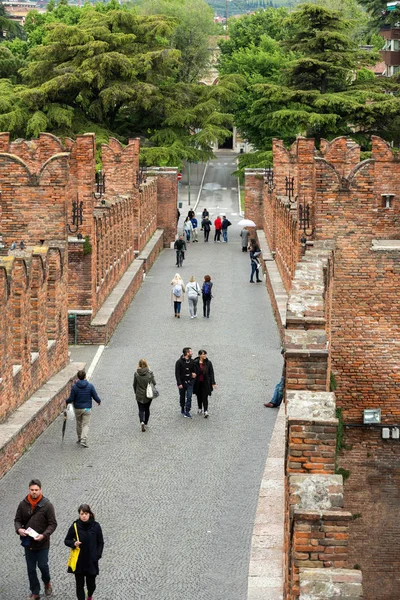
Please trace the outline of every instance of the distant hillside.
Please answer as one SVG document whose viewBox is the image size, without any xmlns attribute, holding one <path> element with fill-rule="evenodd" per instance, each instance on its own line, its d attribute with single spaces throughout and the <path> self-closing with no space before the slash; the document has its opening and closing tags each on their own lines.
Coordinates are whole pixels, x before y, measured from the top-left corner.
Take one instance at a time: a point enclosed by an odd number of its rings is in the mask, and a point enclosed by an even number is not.
<svg viewBox="0 0 400 600">
<path fill-rule="evenodd" d="M 289 0 L 247 0 L 228 0 L 228 18 L 233 15 L 244 14 L 268 7 L 277 7 L 292 4 Z M 226 17 L 226 0 L 207 0 L 208 4 L 212 7 L 216 15 L 222 17 Z"/>
</svg>

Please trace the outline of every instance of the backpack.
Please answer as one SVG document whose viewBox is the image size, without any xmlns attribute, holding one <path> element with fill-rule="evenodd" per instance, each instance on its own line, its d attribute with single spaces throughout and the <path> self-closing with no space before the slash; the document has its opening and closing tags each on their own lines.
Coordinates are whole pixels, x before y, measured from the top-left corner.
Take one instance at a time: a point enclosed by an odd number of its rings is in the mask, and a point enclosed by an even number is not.
<svg viewBox="0 0 400 600">
<path fill-rule="evenodd" d="M 173 295 L 177 297 L 181 297 L 182 293 L 182 288 L 180 284 L 175 284 L 175 285 L 173 289 Z"/>
<path fill-rule="evenodd" d="M 211 295 L 211 286 L 210 282 L 204 282 L 203 286 L 203 290 L 202 290 L 204 295 Z"/>
</svg>

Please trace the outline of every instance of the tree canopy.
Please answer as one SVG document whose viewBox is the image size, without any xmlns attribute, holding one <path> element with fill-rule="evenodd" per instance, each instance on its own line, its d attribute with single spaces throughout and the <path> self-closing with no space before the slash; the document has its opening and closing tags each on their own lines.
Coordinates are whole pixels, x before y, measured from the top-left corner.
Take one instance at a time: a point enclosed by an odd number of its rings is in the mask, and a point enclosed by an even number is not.
<svg viewBox="0 0 400 600">
<path fill-rule="evenodd" d="M 22 48 L 4 48 L 0 58 L 0 68 L 6 76 L 11 68 L 7 61 L 24 63 L 19 72 L 21 81 L 3 80 L 0 92 L 0 121 L 2 130 L 9 130 L 15 136 L 35 136 L 41 131 L 51 131 L 57 135 L 67 136 L 94 130 L 102 142 L 111 134 L 124 141 L 129 137 L 142 136 L 144 160 L 160 164 L 180 164 L 183 159 L 200 160 L 212 155 L 212 144 L 217 140 L 221 141 L 228 135 L 232 117 L 221 112 L 221 100 L 231 93 L 228 87 L 220 90 L 198 85 L 195 70 L 205 68 L 206 56 L 198 60 L 193 52 L 192 67 L 186 68 L 184 56 L 184 38 L 178 18 L 153 11 L 137 11 L 120 5 L 114 1 L 106 5 L 85 6 L 81 9 L 63 5 L 42 14 L 31 10 L 26 21 L 27 38 L 24 57 Z"/>
</svg>

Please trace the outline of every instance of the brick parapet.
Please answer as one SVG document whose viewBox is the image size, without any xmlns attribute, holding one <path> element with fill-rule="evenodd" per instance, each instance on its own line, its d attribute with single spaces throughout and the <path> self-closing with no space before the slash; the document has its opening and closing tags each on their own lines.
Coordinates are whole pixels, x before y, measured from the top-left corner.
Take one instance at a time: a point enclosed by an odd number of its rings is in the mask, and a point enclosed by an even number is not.
<svg viewBox="0 0 400 600">
<path fill-rule="evenodd" d="M 264 174 L 264 169 L 245 169 L 244 200 L 244 213 L 246 218 L 252 220 L 256 225 L 256 227 L 264 229 L 264 195 L 265 191 Z M 252 234 L 255 232 L 250 228 L 250 233 Z"/>
<path fill-rule="evenodd" d="M 153 167 L 149 173 L 154 173 L 157 179 L 157 218 L 156 227 L 164 231 L 163 239 L 165 248 L 170 247 L 170 242 L 175 240 L 176 234 L 176 213 L 178 202 L 178 168 L 165 168 L 161 167 L 156 169 Z"/>
<path fill-rule="evenodd" d="M 107 194 L 111 195 L 124 194 L 129 194 L 133 195 L 137 191 L 138 179 L 140 142 L 139 138 L 129 139 L 128 144 L 124 148 L 119 141 L 114 138 L 110 138 L 108 144 L 102 144 L 102 166 L 105 177 L 105 185 Z"/>
<path fill-rule="evenodd" d="M 0 258 L 0 304 L 2 317 L 0 321 L 0 422 L 5 420 L 9 414 L 19 406 L 50 377 L 64 366 L 68 360 L 67 321 L 67 305 L 66 282 L 67 278 L 66 253 L 63 246 L 54 244 L 50 246 L 28 247 L 23 251 L 16 251 L 7 257 Z"/>
</svg>

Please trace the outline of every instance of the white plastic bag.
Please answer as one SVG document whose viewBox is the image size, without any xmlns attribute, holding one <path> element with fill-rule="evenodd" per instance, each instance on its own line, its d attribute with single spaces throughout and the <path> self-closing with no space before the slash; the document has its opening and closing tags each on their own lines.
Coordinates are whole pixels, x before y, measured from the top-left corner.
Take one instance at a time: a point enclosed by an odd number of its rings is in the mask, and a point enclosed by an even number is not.
<svg viewBox="0 0 400 600">
<path fill-rule="evenodd" d="M 69 403 L 67 407 L 67 420 L 69 420 L 71 421 L 75 419 L 75 415 L 74 410 L 72 403 Z"/>
</svg>

